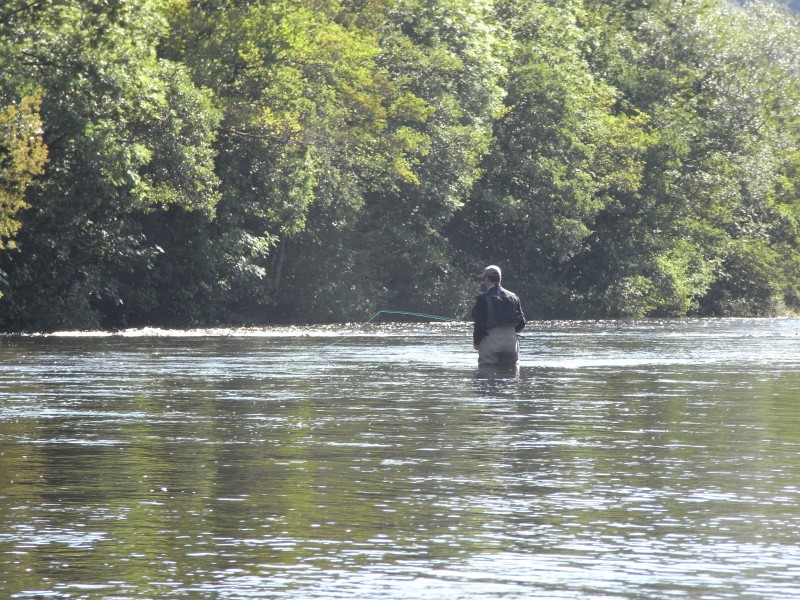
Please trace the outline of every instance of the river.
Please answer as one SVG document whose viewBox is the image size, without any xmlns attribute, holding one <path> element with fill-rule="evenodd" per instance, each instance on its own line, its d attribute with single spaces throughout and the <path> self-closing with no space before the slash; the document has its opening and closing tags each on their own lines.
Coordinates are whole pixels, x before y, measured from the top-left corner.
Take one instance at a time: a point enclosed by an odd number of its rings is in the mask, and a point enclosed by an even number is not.
<svg viewBox="0 0 800 600">
<path fill-rule="evenodd" d="M 518 373 L 479 372 L 466 323 L 370 324 L 366 326 L 178 331 L 145 330 L 0 337 L 0 597 L 15 599 L 172 599 L 413 600 L 739 598 L 800 598 L 800 320 L 787 318 L 614 322 L 531 322 L 523 340 Z"/>
</svg>

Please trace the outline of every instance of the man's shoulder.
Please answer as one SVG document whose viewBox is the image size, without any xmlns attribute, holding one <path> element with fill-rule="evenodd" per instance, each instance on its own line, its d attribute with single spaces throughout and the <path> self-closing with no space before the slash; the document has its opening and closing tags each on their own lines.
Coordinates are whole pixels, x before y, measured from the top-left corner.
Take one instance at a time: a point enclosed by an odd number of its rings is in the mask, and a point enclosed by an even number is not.
<svg viewBox="0 0 800 600">
<path fill-rule="evenodd" d="M 518 299 L 518 296 L 513 292 L 505 288 L 500 287 L 501 293 L 502 293 L 512 298 L 513 299 Z"/>
</svg>

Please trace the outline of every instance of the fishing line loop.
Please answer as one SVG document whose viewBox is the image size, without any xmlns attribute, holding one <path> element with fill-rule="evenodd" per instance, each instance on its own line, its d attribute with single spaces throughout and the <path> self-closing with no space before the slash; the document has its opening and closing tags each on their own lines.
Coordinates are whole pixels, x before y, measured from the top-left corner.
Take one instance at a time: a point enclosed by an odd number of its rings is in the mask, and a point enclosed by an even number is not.
<svg viewBox="0 0 800 600">
<path fill-rule="evenodd" d="M 430 315 L 421 313 L 393 310 L 380 310 L 359 326 L 356 330 L 359 330 L 370 323 L 383 314 L 390 314 L 410 316 L 445 322 L 455 322 L 457 319 L 435 315 Z M 353 333 L 350 333 L 324 347 L 329 347 L 335 345 L 347 338 L 347 337 Z"/>
</svg>

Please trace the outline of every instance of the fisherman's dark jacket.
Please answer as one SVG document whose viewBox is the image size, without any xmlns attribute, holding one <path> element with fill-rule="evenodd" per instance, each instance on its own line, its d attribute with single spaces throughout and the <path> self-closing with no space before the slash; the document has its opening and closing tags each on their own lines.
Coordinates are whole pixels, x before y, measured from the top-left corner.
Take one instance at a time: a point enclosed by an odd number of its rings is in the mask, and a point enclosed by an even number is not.
<svg viewBox="0 0 800 600">
<path fill-rule="evenodd" d="M 474 321 L 473 343 L 477 346 L 488 333 L 489 329 L 501 325 L 513 325 L 516 332 L 521 331 L 525 326 L 525 320 L 520 301 L 516 294 L 505 289 L 498 284 L 478 295 L 472 310 L 472 317 Z"/>
</svg>

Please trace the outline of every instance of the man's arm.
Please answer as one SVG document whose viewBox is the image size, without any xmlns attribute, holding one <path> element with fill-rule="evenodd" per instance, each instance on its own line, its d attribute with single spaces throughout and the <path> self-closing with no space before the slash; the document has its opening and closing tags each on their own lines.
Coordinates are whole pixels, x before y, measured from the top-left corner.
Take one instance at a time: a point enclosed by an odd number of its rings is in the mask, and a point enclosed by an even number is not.
<svg viewBox="0 0 800 600">
<path fill-rule="evenodd" d="M 478 346 L 483 338 L 488 334 L 487 328 L 488 308 L 487 310 L 486 300 L 483 295 L 478 295 L 472 310 L 472 317 L 474 321 L 473 334 L 473 345 L 476 350 Z"/>
<path fill-rule="evenodd" d="M 520 300 L 517 297 L 516 306 L 516 315 L 515 332 L 519 333 L 519 332 L 523 330 L 526 324 L 526 323 Z"/>
</svg>

